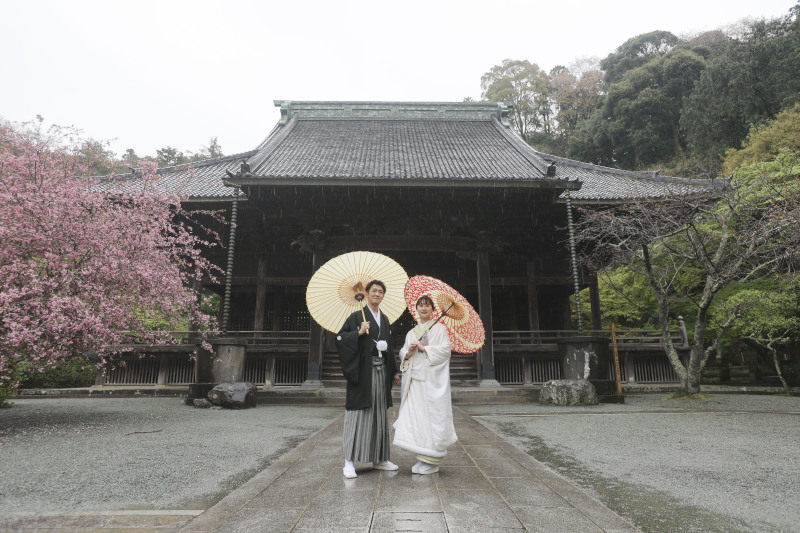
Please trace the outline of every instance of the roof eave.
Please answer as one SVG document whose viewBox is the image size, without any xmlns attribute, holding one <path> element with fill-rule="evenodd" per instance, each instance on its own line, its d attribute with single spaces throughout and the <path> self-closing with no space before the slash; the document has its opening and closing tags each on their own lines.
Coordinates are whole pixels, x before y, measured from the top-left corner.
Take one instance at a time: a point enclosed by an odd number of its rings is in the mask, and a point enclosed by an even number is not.
<svg viewBox="0 0 800 533">
<path fill-rule="evenodd" d="M 447 188 L 523 188 L 542 189 L 579 190 L 582 184 L 576 180 L 529 180 L 489 179 L 420 179 L 398 178 L 333 178 L 263 177 L 253 176 L 242 178 L 230 178 L 225 181 L 238 186 L 289 186 L 296 187 L 325 186 L 376 187 L 424 187 Z"/>
</svg>

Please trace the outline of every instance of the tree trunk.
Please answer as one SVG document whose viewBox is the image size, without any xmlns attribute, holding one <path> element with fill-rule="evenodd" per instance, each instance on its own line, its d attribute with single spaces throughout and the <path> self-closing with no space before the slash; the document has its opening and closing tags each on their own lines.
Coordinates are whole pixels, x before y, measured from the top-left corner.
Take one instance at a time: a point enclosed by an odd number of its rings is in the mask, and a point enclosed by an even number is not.
<svg viewBox="0 0 800 533">
<path fill-rule="evenodd" d="M 780 368 L 780 364 L 778 354 L 776 349 L 770 344 L 768 344 L 767 347 L 773 356 L 773 360 L 776 371 L 779 378 L 783 387 L 784 391 L 788 395 L 790 395 L 790 392 L 788 384 L 784 377 Z"/>
<path fill-rule="evenodd" d="M 665 353 L 670 361 L 678 377 L 683 390 L 689 392 L 690 379 L 686 369 L 683 364 L 676 349 L 673 344 L 670 332 L 668 316 L 669 312 L 667 307 L 664 305 L 664 311 L 660 313 L 660 321 L 662 333 L 662 341 Z M 660 312 L 662 306 L 659 302 Z"/>
<path fill-rule="evenodd" d="M 669 324 L 669 319 L 670 307 L 667 300 L 667 296 L 664 292 L 659 290 L 659 286 L 655 279 L 648 246 L 644 244 L 641 249 L 645 266 L 645 272 L 652 288 L 658 297 L 658 313 L 662 336 L 662 342 L 664 347 L 665 353 L 670 361 L 681 383 L 681 389 L 688 392 L 689 382 L 689 377 L 672 342 Z"/>
<path fill-rule="evenodd" d="M 708 310 L 713 300 L 715 292 L 713 289 L 714 285 L 711 279 L 707 275 L 706 284 L 698 305 L 695 327 L 694 336 L 691 343 L 690 358 L 688 368 L 688 387 L 687 392 L 690 394 L 699 394 L 701 387 L 702 371 L 705 365 L 706 353 L 704 344 L 708 321 Z"/>
</svg>

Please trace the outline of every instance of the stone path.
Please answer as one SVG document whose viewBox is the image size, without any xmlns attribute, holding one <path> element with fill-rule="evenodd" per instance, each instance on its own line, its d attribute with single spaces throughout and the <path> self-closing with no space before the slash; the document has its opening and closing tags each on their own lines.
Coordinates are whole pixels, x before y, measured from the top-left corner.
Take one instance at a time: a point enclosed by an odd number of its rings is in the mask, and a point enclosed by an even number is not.
<svg viewBox="0 0 800 533">
<path fill-rule="evenodd" d="M 453 408 L 459 442 L 452 447 L 438 475 L 411 475 L 410 468 L 416 461 L 411 453 L 393 447 L 393 461 L 402 467 L 396 472 L 372 470 L 370 465 L 357 465 L 358 478 L 350 480 L 342 478 L 341 443 L 342 417 L 261 472 L 212 507 L 190 521 L 181 532 L 217 532 L 283 531 L 458 532 L 519 531 L 606 533 L 640 531 L 632 525 L 542 464 L 503 440 L 459 409 Z M 396 408 L 390 411 L 390 421 L 396 416 Z"/>
</svg>

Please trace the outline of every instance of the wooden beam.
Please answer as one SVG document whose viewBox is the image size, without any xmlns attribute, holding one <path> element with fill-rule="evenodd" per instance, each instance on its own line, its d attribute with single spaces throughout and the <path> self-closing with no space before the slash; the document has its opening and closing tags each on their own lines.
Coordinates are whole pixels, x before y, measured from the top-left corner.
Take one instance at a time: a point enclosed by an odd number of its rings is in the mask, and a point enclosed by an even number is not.
<svg viewBox="0 0 800 533">
<path fill-rule="evenodd" d="M 466 252 L 476 249 L 476 239 L 464 237 L 439 236 L 400 235 L 356 235 L 352 236 L 337 236 L 326 238 L 326 248 L 332 252 L 343 251 L 351 251 L 361 249 L 379 250 L 433 252 Z"/>
</svg>

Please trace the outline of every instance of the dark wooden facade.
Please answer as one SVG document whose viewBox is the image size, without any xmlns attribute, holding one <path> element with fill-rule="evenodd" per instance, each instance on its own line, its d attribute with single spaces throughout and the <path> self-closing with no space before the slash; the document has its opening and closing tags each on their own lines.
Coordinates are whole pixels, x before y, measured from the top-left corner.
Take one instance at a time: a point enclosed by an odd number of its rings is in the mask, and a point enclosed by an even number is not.
<svg viewBox="0 0 800 533">
<path fill-rule="evenodd" d="M 462 292 L 480 312 L 487 331 L 486 346 L 459 370 L 464 380 L 495 380 L 496 349 L 507 359 L 519 358 L 509 354 L 506 342 L 495 342 L 494 331 L 507 340 L 506 332 L 570 331 L 576 329 L 569 306 L 575 283 L 568 246 L 566 194 L 575 202 L 617 202 L 636 195 L 657 195 L 667 187 L 691 188 L 689 180 L 598 167 L 535 152 L 509 128 L 505 118 L 510 107 L 504 103 L 280 102 L 283 118 L 257 150 L 196 164 L 191 171 L 184 167 L 161 170 L 165 188 L 180 188 L 187 207 L 218 208 L 230 218 L 236 203 L 235 252 L 229 259 L 230 243 L 209 253 L 224 270 L 232 258 L 232 277 L 208 288 L 229 297 L 226 330 L 251 338 L 252 353 L 259 353 L 258 337 L 284 332 L 308 332 L 308 343 L 288 358 L 305 358 L 307 382 L 337 377 L 332 338 L 312 322 L 305 304 L 305 288 L 314 271 L 327 260 L 346 251 L 367 250 L 388 255 L 402 265 L 410 276 L 422 274 L 438 277 Z M 597 304 L 596 280 L 579 269 L 577 276 L 579 288 L 589 287 Z M 393 327 L 399 340 L 412 325 L 408 312 Z M 585 329 L 601 329 L 598 305 L 593 305 L 593 321 Z M 528 366 L 521 381 L 534 382 Z"/>
</svg>

